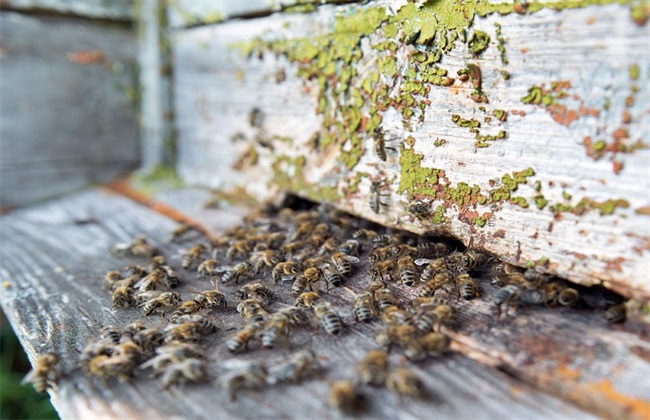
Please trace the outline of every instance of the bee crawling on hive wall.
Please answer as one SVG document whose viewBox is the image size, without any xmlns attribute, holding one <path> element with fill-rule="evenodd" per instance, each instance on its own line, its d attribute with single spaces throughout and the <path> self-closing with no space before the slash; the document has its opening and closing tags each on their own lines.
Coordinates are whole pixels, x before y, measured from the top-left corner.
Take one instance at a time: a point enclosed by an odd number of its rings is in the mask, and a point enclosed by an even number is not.
<svg viewBox="0 0 650 420">
<path fill-rule="evenodd" d="M 36 359 L 32 368 L 22 380 L 21 385 L 28 383 L 32 384 L 36 392 L 40 393 L 44 393 L 46 390 L 56 388 L 56 383 L 60 376 L 59 363 L 59 357 L 53 353 L 45 353 Z"/>
</svg>

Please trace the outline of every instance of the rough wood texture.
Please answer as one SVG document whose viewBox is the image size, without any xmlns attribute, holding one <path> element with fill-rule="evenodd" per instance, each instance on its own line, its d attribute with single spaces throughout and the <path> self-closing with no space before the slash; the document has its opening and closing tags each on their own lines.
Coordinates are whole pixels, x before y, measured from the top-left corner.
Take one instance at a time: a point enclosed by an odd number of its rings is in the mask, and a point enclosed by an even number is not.
<svg viewBox="0 0 650 420">
<path fill-rule="evenodd" d="M 177 268 L 180 261 L 179 246 L 166 243 L 174 222 L 126 199 L 103 191 L 95 190 L 80 193 L 30 209 L 18 211 L 0 219 L 1 256 L 3 263 L 0 273 L 5 289 L 0 296 L 0 303 L 31 358 L 45 351 L 54 351 L 62 355 L 66 375 L 60 382 L 58 391 L 50 393 L 61 417 L 83 418 L 94 417 L 153 417 L 230 418 L 243 416 L 300 418 L 331 415 L 326 406 L 327 382 L 323 380 L 308 381 L 299 386 L 272 387 L 259 393 L 242 392 L 236 402 L 229 402 L 218 384 L 224 373 L 238 364 L 233 359 L 248 360 L 262 357 L 267 360 L 282 358 L 285 350 L 256 351 L 232 358 L 222 346 L 228 327 L 239 318 L 233 308 L 220 316 L 225 329 L 207 338 L 206 344 L 210 362 L 210 383 L 160 393 L 158 383 L 142 378 L 123 384 L 106 384 L 84 377 L 76 365 L 80 350 L 104 325 L 124 325 L 142 317 L 136 311 L 110 310 L 108 297 L 98 284 L 106 271 L 133 262 L 111 258 L 107 250 L 117 242 L 123 242 L 144 231 Z M 556 325 L 547 325 L 542 320 L 555 322 L 557 315 L 545 313 L 541 317 L 538 311 L 520 314 L 516 321 L 504 326 L 512 336 L 504 337 L 494 328 L 489 334 L 479 333 L 488 317 L 481 317 L 476 327 L 469 327 L 469 337 L 458 332 L 457 347 L 464 353 L 468 347 L 463 341 L 472 340 L 485 344 L 474 346 L 476 352 L 499 348 L 508 357 L 516 358 L 518 362 L 512 365 L 515 372 L 545 369 L 544 363 L 554 363 L 568 357 L 587 382 L 599 377 L 613 381 L 615 393 L 606 395 L 611 406 L 602 411 L 605 401 L 587 408 L 600 415 L 627 413 L 631 417 L 639 417 L 647 407 L 636 377 L 647 372 L 648 360 L 634 358 L 628 346 L 647 352 L 647 344 L 623 328 L 611 332 L 592 314 L 571 313 Z M 368 418 L 425 418 L 434 413 L 441 418 L 496 417 L 525 418 L 592 418 L 589 414 L 560 399 L 550 396 L 511 376 L 457 354 L 412 367 L 424 379 L 432 397 L 428 402 L 400 401 L 384 389 L 373 390 L 367 412 Z M 296 335 L 294 345 L 309 345 L 322 357 L 326 380 L 352 376 L 354 363 L 375 346 L 373 338 L 378 324 L 355 325 L 346 312 L 350 330 L 341 337 Z M 580 357 L 574 346 L 556 346 L 552 360 L 525 362 L 525 355 L 537 355 L 524 341 L 517 345 L 517 338 L 529 337 L 528 327 L 546 325 L 538 345 L 543 346 L 545 338 L 573 323 L 553 344 L 579 331 L 586 332 L 596 351 L 618 362 L 618 369 L 597 372 L 586 365 L 591 356 Z M 337 288 L 328 297 L 337 304 L 349 301 L 352 292 L 368 280 L 354 277 L 348 283 L 349 288 Z M 202 288 L 206 285 L 189 272 L 183 272 L 184 283 L 181 290 L 185 292 Z M 487 310 L 479 301 L 465 304 L 470 318 Z M 571 374 L 566 379 L 569 389 L 583 379 Z M 212 220 L 223 220 L 221 211 L 212 211 Z M 562 398 L 573 400 L 583 396 L 567 393 Z M 390 359 L 396 365 L 405 363 L 395 356 Z M 628 401 L 636 402 L 629 411 L 625 411 Z M 638 370 L 629 376 L 627 368 Z M 159 320 L 151 319 L 145 322 L 156 324 Z"/>
<path fill-rule="evenodd" d="M 413 12 L 414 5 L 388 1 L 384 23 L 370 28 L 357 22 L 370 22 L 377 4 L 320 7 L 314 14 L 278 15 L 175 32 L 175 108 L 179 133 L 178 172 L 187 181 L 225 188 L 243 184 L 253 196 L 264 196 L 284 188 L 334 205 L 383 224 L 419 232 L 430 231 L 449 234 L 497 254 L 518 265 L 531 264 L 583 284 L 601 283 L 626 295 L 646 300 L 650 297 L 648 277 L 650 190 L 648 136 L 648 39 L 650 27 L 630 7 L 612 4 L 557 10 L 527 10 L 504 4 L 502 12 L 482 17 L 453 9 L 437 10 L 433 4 Z M 469 97 L 476 91 L 476 78 L 463 82 L 457 72 L 470 64 L 481 68 L 481 92 L 490 103 L 477 103 Z M 473 55 L 461 40 L 463 29 L 469 39 L 479 29 L 490 36 L 489 48 Z M 372 126 L 379 126 L 387 141 L 387 161 L 382 161 L 374 151 Z M 433 66 L 419 63 L 453 44 L 436 65 L 448 75 L 428 75 L 430 82 L 420 83 Z M 371 181 L 382 180 L 380 213 L 374 213 L 369 206 Z M 407 205 L 417 199 L 430 206 L 432 214 L 419 219 L 408 213 Z M 336 60 L 336 43 L 353 48 L 360 56 Z M 251 126 L 248 117 L 256 107 L 262 117 L 258 127 Z M 504 46 L 508 64 L 501 60 L 499 45 Z M 338 97 L 333 86 L 347 81 Z M 498 136 L 502 130 L 506 137 L 489 140 L 478 136 Z M 446 18 L 465 21 L 452 28 Z M 388 99 L 374 96 L 385 87 Z M 484 12 L 492 6 L 487 2 L 478 2 Z M 505 81 L 500 70 L 506 70 L 511 77 Z M 411 36 L 412 46 L 402 41 Z"/>
<path fill-rule="evenodd" d="M 0 0 L 0 7 L 29 12 L 43 12 L 69 14 L 85 17 L 125 21 L 130 21 L 133 17 L 133 0 L 116 0 Z"/>
<path fill-rule="evenodd" d="M 0 170 L 0 201 L 3 207 L 18 206 L 81 188 L 93 182 L 102 182 L 133 169 L 138 163 L 137 113 L 134 101 L 136 89 L 135 36 L 129 28 L 116 24 L 94 23 L 78 19 L 55 17 L 38 17 L 3 11 L 0 18 L 2 76 L 0 80 L 1 111 Z"/>
</svg>

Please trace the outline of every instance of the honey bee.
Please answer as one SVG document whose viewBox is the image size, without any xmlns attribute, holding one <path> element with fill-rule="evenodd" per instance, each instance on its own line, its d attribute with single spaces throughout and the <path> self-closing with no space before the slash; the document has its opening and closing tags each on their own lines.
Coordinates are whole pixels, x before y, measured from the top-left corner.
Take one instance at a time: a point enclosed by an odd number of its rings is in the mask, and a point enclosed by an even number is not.
<svg viewBox="0 0 650 420">
<path fill-rule="evenodd" d="M 188 358 L 203 358 L 203 356 L 196 344 L 192 343 L 173 342 L 156 348 L 155 352 L 156 355 L 139 366 L 140 369 L 145 369 L 152 368 L 156 371 L 161 371 L 171 364 Z"/>
<path fill-rule="evenodd" d="M 99 337 L 100 340 L 105 340 L 113 344 L 119 344 L 122 337 L 122 333 L 117 327 L 113 326 L 109 326 L 101 329 Z"/>
<path fill-rule="evenodd" d="M 266 250 L 264 251 L 253 252 L 251 256 L 250 261 L 253 266 L 253 269 L 257 272 L 261 271 L 264 268 L 270 268 L 275 266 L 282 261 L 283 255 L 279 251 L 271 250 Z"/>
<path fill-rule="evenodd" d="M 191 342 L 198 341 L 202 335 L 210 334 L 217 331 L 217 327 L 211 321 L 206 318 L 200 317 L 196 317 L 195 320 L 190 320 L 177 324 L 168 326 L 164 331 L 165 335 L 164 341 L 167 343 L 172 342 Z"/>
<path fill-rule="evenodd" d="M 320 255 L 324 255 L 333 253 L 337 251 L 341 245 L 340 241 L 336 238 L 332 237 L 324 241 L 320 247 L 318 253 Z M 322 237 L 317 237 L 320 238 Z"/>
<path fill-rule="evenodd" d="M 431 332 L 410 342 L 404 351 L 406 358 L 412 361 L 421 361 L 428 357 L 438 357 L 449 348 L 450 340 L 446 335 L 438 332 Z"/>
<path fill-rule="evenodd" d="M 381 316 L 382 321 L 387 325 L 391 326 L 406 325 L 412 325 L 411 315 L 409 312 L 399 308 L 396 306 L 390 306 L 385 308 Z"/>
<path fill-rule="evenodd" d="M 385 261 L 397 255 L 401 252 L 400 248 L 396 246 L 387 246 L 375 248 L 369 253 L 368 257 L 370 264 L 375 264 L 381 261 Z"/>
<path fill-rule="evenodd" d="M 267 324 L 261 332 L 261 340 L 263 348 L 273 348 L 279 340 L 283 340 L 285 347 L 289 347 L 288 335 L 289 333 L 289 328 L 291 321 L 290 317 L 286 313 L 278 312 L 271 315 Z"/>
<path fill-rule="evenodd" d="M 622 323 L 626 321 L 627 315 L 627 309 L 624 303 L 608 307 L 605 311 L 605 318 L 607 322 L 612 323 Z"/>
<path fill-rule="evenodd" d="M 424 332 L 429 332 L 435 330 L 433 329 L 439 330 L 442 323 L 448 322 L 453 317 L 453 310 L 450 306 L 443 304 L 430 309 L 420 306 L 414 315 L 413 321 L 417 329 Z"/>
<path fill-rule="evenodd" d="M 234 266 L 223 266 L 218 268 L 216 272 L 222 272 L 224 273 L 221 278 L 221 283 L 228 283 L 232 281 L 236 284 L 238 284 L 239 279 L 248 275 L 248 273 L 252 267 L 250 263 L 246 261 L 238 263 Z"/>
<path fill-rule="evenodd" d="M 372 211 L 378 214 L 380 211 L 380 206 L 387 206 L 387 203 L 382 202 L 381 198 L 389 196 L 386 194 L 381 194 L 379 190 L 380 186 L 381 186 L 381 182 L 377 181 L 372 181 L 370 189 L 370 194 L 369 205 Z"/>
<path fill-rule="evenodd" d="M 552 276 L 542 273 L 541 273 L 534 269 L 530 268 L 523 273 L 524 278 L 530 282 L 534 287 L 539 287 L 543 285 L 548 283 Z"/>
<path fill-rule="evenodd" d="M 493 264 L 490 268 L 490 273 L 492 277 L 492 284 L 497 285 L 501 287 L 507 283 L 505 279 L 506 279 L 510 276 L 522 275 L 516 267 L 509 264 L 503 263 Z"/>
<path fill-rule="evenodd" d="M 368 353 L 365 358 L 361 361 L 357 367 L 358 376 L 360 383 L 375 386 L 380 386 L 384 385 L 388 372 L 388 356 L 386 352 L 381 350 L 373 350 Z"/>
<path fill-rule="evenodd" d="M 148 316 L 154 312 L 160 312 L 163 316 L 165 311 L 169 308 L 179 305 L 181 302 L 181 298 L 179 292 L 164 292 L 159 295 L 145 302 L 140 305 L 142 307 L 144 316 Z"/>
<path fill-rule="evenodd" d="M 412 258 L 409 256 L 403 256 L 398 259 L 397 265 L 401 281 L 407 286 L 411 287 L 416 283 L 417 279 L 417 274 L 415 265 Z"/>
<path fill-rule="evenodd" d="M 494 301 L 497 306 L 497 318 L 501 317 L 501 307 L 505 304 L 509 306 L 512 302 L 516 301 L 519 298 L 520 290 L 517 286 L 511 284 L 503 287 L 498 290 L 495 295 L 495 301 Z M 507 310 L 506 313 L 507 316 Z"/>
<path fill-rule="evenodd" d="M 235 296 L 239 300 L 245 300 L 251 298 L 258 299 L 264 302 L 268 302 L 272 299 L 274 295 L 273 291 L 258 282 L 244 285 L 237 291 Z"/>
<path fill-rule="evenodd" d="M 376 236 L 377 238 L 378 234 L 376 231 L 368 229 L 360 229 L 353 232 L 352 237 L 354 239 L 359 239 L 363 240 L 372 241 Z"/>
<path fill-rule="evenodd" d="M 394 294 L 391 290 L 385 287 L 382 287 L 374 292 L 375 294 L 375 298 L 378 307 L 380 311 L 382 311 L 389 307 L 394 306 L 399 306 L 399 300 Z"/>
<path fill-rule="evenodd" d="M 310 291 L 312 291 L 312 284 L 318 282 L 321 278 L 322 274 L 321 270 L 315 267 L 309 267 L 304 270 L 303 274 L 297 276 L 292 286 L 291 291 L 293 295 L 300 295 L 308 286 Z"/>
<path fill-rule="evenodd" d="M 227 378 L 224 383 L 224 387 L 229 396 L 230 401 L 234 401 L 236 398 L 238 393 L 243 389 L 255 389 L 263 387 L 267 384 L 268 371 L 265 365 L 257 362 L 254 362 L 250 364 L 243 370 Z"/>
<path fill-rule="evenodd" d="M 250 341 L 255 338 L 257 333 L 261 330 L 263 324 L 257 323 L 252 323 L 245 326 L 234 334 L 231 338 L 226 341 L 226 348 L 232 353 L 237 353 L 246 350 Z"/>
<path fill-rule="evenodd" d="M 426 392 L 425 386 L 418 376 L 411 371 L 405 368 L 399 368 L 391 371 L 386 380 L 386 387 L 401 395 L 405 395 L 415 397 L 423 397 Z"/>
<path fill-rule="evenodd" d="M 163 288 L 168 288 L 167 276 L 165 271 L 161 268 L 156 268 L 144 277 L 137 282 L 134 287 L 142 291 L 148 291 L 155 290 Z"/>
<path fill-rule="evenodd" d="M 193 299 L 183 302 L 175 309 L 170 318 L 170 321 L 174 322 L 179 316 L 192 314 L 205 309 L 213 309 L 220 308 L 224 310 L 227 309 L 227 302 L 224 294 L 217 290 L 207 290 L 196 295 Z"/>
<path fill-rule="evenodd" d="M 121 280 L 122 280 L 122 276 L 120 272 L 118 271 L 111 271 L 107 273 L 106 274 L 102 282 L 102 289 L 107 290 L 113 290 L 116 286 L 117 288 L 116 284 Z"/>
<path fill-rule="evenodd" d="M 343 278 L 341 274 L 338 269 L 334 266 L 329 264 L 324 264 L 321 268 L 322 273 L 323 277 L 326 281 L 327 286 L 326 290 L 329 291 L 330 286 L 334 287 L 338 287 L 342 284 Z"/>
<path fill-rule="evenodd" d="M 420 243 L 416 247 L 418 251 L 417 256 L 419 258 L 440 258 L 444 255 L 449 254 L 449 247 L 445 243 L 439 242 L 426 242 Z"/>
<path fill-rule="evenodd" d="M 133 289 L 127 285 L 124 285 L 119 287 L 114 290 L 111 297 L 112 301 L 112 308 L 122 308 L 124 309 L 133 307 L 135 305 L 135 301 L 133 293 Z"/>
<path fill-rule="evenodd" d="M 217 259 L 207 259 L 201 263 L 198 267 L 197 271 L 200 277 L 214 276 L 218 274 L 217 270 L 219 266 Z"/>
<path fill-rule="evenodd" d="M 143 257 L 150 258 L 158 253 L 157 249 L 150 245 L 145 235 L 137 235 L 130 244 L 118 244 L 111 248 L 111 253 L 117 257 Z"/>
<path fill-rule="evenodd" d="M 32 384 L 36 392 L 40 393 L 44 393 L 46 390 L 56 388 L 56 383 L 60 374 L 58 366 L 59 359 L 57 355 L 53 353 L 45 353 L 36 360 L 32 368 L 22 380 L 21 385 L 28 383 Z"/>
<path fill-rule="evenodd" d="M 568 288 L 565 284 L 559 281 L 554 281 L 543 285 L 539 288 L 544 294 L 547 303 L 551 306 L 556 306 L 559 302 L 561 305 L 560 298 L 562 297 L 565 305 L 570 306 L 576 303 L 579 298 L 578 292 L 574 289 Z M 564 294 L 562 293 L 567 289 L 571 290 Z"/>
<path fill-rule="evenodd" d="M 349 239 L 342 243 L 339 248 L 338 251 L 344 254 L 358 257 L 361 247 L 359 241 L 355 239 Z"/>
<path fill-rule="evenodd" d="M 415 327 L 406 323 L 405 325 L 388 326 L 388 328 L 383 331 L 381 331 L 376 335 L 375 340 L 378 345 L 389 348 L 389 349 L 394 345 L 404 346 L 409 344 L 417 335 L 417 331 Z"/>
<path fill-rule="evenodd" d="M 359 258 L 352 256 L 346 254 L 341 252 L 337 252 L 331 256 L 332 262 L 340 274 L 344 276 L 349 276 L 352 272 L 352 264 L 356 264 L 360 262 Z"/>
<path fill-rule="evenodd" d="M 425 202 L 419 201 L 409 205 L 406 210 L 419 218 L 423 218 L 428 217 L 431 213 L 431 206 Z"/>
<path fill-rule="evenodd" d="M 258 299 L 247 299 L 240 302 L 237 307 L 237 311 L 246 322 L 250 324 L 266 322 L 269 316 L 269 314 L 264 307 L 262 301 Z"/>
<path fill-rule="evenodd" d="M 181 224 L 171 232 L 171 238 L 170 242 L 182 242 L 188 237 L 191 232 L 198 232 L 195 227 L 187 224 Z"/>
<path fill-rule="evenodd" d="M 281 281 L 290 281 L 295 279 L 295 277 L 301 273 L 300 267 L 297 263 L 293 262 L 281 262 L 275 266 L 272 272 L 272 277 L 274 284 L 278 284 Z"/>
<path fill-rule="evenodd" d="M 558 298 L 558 303 L 563 306 L 569 306 L 569 307 L 573 306 L 577 303 L 580 298 L 579 292 L 572 288 L 567 287 L 559 293 Z"/>
<path fill-rule="evenodd" d="M 129 379 L 138 363 L 142 354 L 142 350 L 134 341 L 128 341 L 112 347 L 112 355 L 100 355 L 91 359 L 88 364 L 88 374 L 100 377 L 108 377 L 117 376 L 123 380 Z"/>
<path fill-rule="evenodd" d="M 330 406 L 339 410 L 345 413 L 352 413 L 358 411 L 360 408 L 362 401 L 361 395 L 359 394 L 358 387 L 351 381 L 347 380 L 333 381 L 330 386 L 328 401 Z"/>
<path fill-rule="evenodd" d="M 421 285 L 419 291 L 419 296 L 426 297 L 433 296 L 437 290 L 446 285 L 450 283 L 451 277 L 447 271 L 435 274 L 434 278 Z"/>
<path fill-rule="evenodd" d="M 462 273 L 456 276 L 456 281 L 459 295 L 466 300 L 470 300 L 478 296 L 479 296 L 478 288 L 476 284 L 472 278 L 466 273 Z"/>
<path fill-rule="evenodd" d="M 206 251 L 206 247 L 202 244 L 198 244 L 193 246 L 183 255 L 182 259 L 181 264 L 184 269 L 188 269 L 192 266 L 197 263 L 200 258 L 204 255 Z"/>
<path fill-rule="evenodd" d="M 339 316 L 332 308 L 330 303 L 322 301 L 315 304 L 314 308 L 314 312 L 324 330 L 329 334 L 338 335 L 341 331 L 343 327 L 343 324 Z"/>
<path fill-rule="evenodd" d="M 369 322 L 376 316 L 376 312 L 374 296 L 373 292 L 368 290 L 362 290 L 356 293 L 356 299 L 354 303 L 353 310 L 355 317 L 357 321 L 365 322 Z"/>
<path fill-rule="evenodd" d="M 306 292 L 299 295 L 294 304 L 294 306 L 299 307 L 313 308 L 321 299 L 317 293 L 313 292 Z"/>
<path fill-rule="evenodd" d="M 279 383 L 297 382 L 308 376 L 311 373 L 317 372 L 320 368 L 315 355 L 311 350 L 300 350 L 290 356 L 286 362 L 276 367 L 275 372 L 275 380 Z"/>
<path fill-rule="evenodd" d="M 394 261 L 390 260 L 384 261 L 379 261 L 373 264 L 370 268 L 369 273 L 372 281 L 383 281 L 387 279 L 392 282 L 393 278 L 392 274 L 395 269 L 395 265 Z"/>
<path fill-rule="evenodd" d="M 163 389 L 169 389 L 172 385 L 199 382 L 204 378 L 206 370 L 206 365 L 204 360 L 197 358 L 190 357 L 181 360 L 175 361 L 167 365 L 163 370 L 156 372 L 156 376 L 161 376 L 162 386 Z"/>
<path fill-rule="evenodd" d="M 386 142 L 384 132 L 378 127 L 374 130 L 373 143 L 375 152 L 382 161 L 386 161 L 387 157 L 386 150 L 391 150 L 396 151 L 396 149 L 386 146 Z"/>
</svg>

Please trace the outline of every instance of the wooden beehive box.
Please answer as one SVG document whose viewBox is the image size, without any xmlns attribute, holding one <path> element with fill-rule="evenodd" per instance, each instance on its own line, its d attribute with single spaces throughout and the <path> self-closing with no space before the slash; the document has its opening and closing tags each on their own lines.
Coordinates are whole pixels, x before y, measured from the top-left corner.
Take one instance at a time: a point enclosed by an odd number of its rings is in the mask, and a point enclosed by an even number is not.
<svg viewBox="0 0 650 420">
<path fill-rule="evenodd" d="M 105 253 L 112 245 L 144 232 L 178 265 L 181 247 L 167 243 L 169 233 L 179 219 L 197 224 L 216 235 L 239 222 L 247 207 L 202 208 L 210 196 L 202 187 L 219 189 L 218 197 L 279 201 L 287 192 L 336 207 L 385 226 L 421 234 L 452 237 L 522 267 L 531 267 L 586 285 L 600 284 L 634 300 L 629 306 L 637 311 L 630 323 L 611 327 L 589 310 L 525 310 L 511 323 L 494 323 L 491 291 L 479 300 L 460 305 L 462 326 L 444 331 L 453 338 L 452 356 L 414 367 L 437 398 L 405 404 L 381 389 L 367 414 L 372 417 L 427 416 L 433 409 L 442 417 L 468 417 L 480 412 L 491 417 L 593 416 L 647 418 L 650 414 L 650 351 L 647 324 L 641 319 L 650 297 L 650 188 L 648 139 L 650 123 L 648 2 L 640 1 L 497 2 L 493 1 L 231 1 L 140 0 L 132 11 L 121 2 L 30 1 L 10 0 L 2 4 L 13 11 L 11 19 L 32 19 L 30 13 L 43 11 L 138 23 L 140 75 L 140 163 L 145 173 L 168 174 L 172 168 L 186 187 L 169 191 L 134 191 L 123 183 L 112 184 L 112 191 L 93 189 L 5 216 L 0 223 L 3 244 L 0 277 L 5 283 L 0 302 L 31 357 L 48 350 L 60 352 L 68 375 L 51 396 L 62 417 L 176 415 L 190 417 L 333 415 L 326 408 L 327 382 L 317 381 L 248 395 L 233 402 L 207 385 L 161 393 L 153 381 L 136 381 L 113 388 L 83 376 L 76 366 L 78 351 L 102 326 L 136 321 L 140 314 L 111 311 L 97 281 L 118 263 Z M 318 335 L 309 343 L 330 361 L 329 379 L 353 375 L 353 365 L 373 346 L 374 327 L 356 326 L 339 341 Z M 134 135 L 105 136 L 106 149 L 118 156 L 105 172 L 112 174 L 132 165 Z M 213 350 L 211 374 L 218 378 L 231 360 L 222 352 L 220 335 L 207 341 Z M 332 292 L 332 301 L 346 304 L 365 280 L 361 274 L 346 288 Z M 136 120 L 131 114 L 128 124 L 115 123 L 115 130 L 127 130 Z M 204 286 L 190 279 L 187 290 Z M 75 185 L 89 180 L 75 174 Z M 409 208 L 421 203 L 421 213 Z M 93 44 L 78 50 L 94 51 Z"/>
</svg>

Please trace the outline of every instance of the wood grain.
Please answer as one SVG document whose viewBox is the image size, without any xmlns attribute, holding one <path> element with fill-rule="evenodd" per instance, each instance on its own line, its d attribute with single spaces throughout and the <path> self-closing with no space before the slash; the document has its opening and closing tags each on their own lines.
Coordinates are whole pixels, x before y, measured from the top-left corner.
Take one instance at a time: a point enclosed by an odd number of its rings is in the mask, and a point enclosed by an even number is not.
<svg viewBox="0 0 650 420">
<path fill-rule="evenodd" d="M 137 113 L 134 101 L 136 82 L 135 36 L 130 29 L 120 24 L 92 22 L 72 18 L 33 16 L 4 11 L 0 16 L 0 33 L 2 37 L 2 76 L 0 83 L 2 121 L 0 125 L 3 134 L 0 143 L 0 201 L 3 207 L 20 206 L 81 188 L 91 183 L 101 183 L 133 169 L 138 163 Z"/>
<path fill-rule="evenodd" d="M 1 0 L 0 7 L 25 12 L 67 14 L 94 19 L 104 19 L 122 21 L 129 21 L 133 19 L 134 13 L 132 1 L 116 0 Z"/>
<path fill-rule="evenodd" d="M 470 62 L 481 67 L 483 88 L 490 101 L 484 113 L 469 97 L 472 88 L 457 81 L 452 87 L 431 86 L 422 123 L 412 119 L 406 129 L 397 110 L 390 107 L 383 113 L 382 129 L 405 152 L 390 153 L 385 163 L 374 154 L 372 135 L 361 139 L 363 155 L 352 171 L 343 166 L 339 144 L 323 153 L 314 150 L 310 142 L 324 118 L 315 112 L 318 103 L 316 82 L 297 78 L 295 65 L 268 52 L 261 59 L 244 57 L 236 47 L 262 36 L 266 40 L 327 36 L 337 16 L 349 15 L 374 5 L 321 6 L 315 13 L 295 15 L 284 14 L 175 31 L 175 108 L 179 136 L 178 171 L 189 182 L 227 189 L 242 185 L 254 196 L 274 194 L 277 178 L 271 167 L 282 158 L 306 160 L 301 175 L 305 182 L 279 186 L 314 199 L 323 199 L 315 190 L 332 187 L 337 197 L 329 198 L 336 206 L 385 225 L 421 232 L 433 230 L 489 250 L 518 266 L 546 260 L 544 269 L 583 284 L 602 284 L 626 295 L 646 301 L 650 296 L 650 285 L 647 281 L 650 231 L 646 210 L 650 202 L 650 180 L 647 170 L 649 148 L 615 156 L 624 165 L 618 174 L 610 158 L 595 159 L 586 155 L 585 136 L 610 138 L 626 109 L 626 99 L 635 85 L 638 90 L 635 102 L 628 111 L 632 118 L 628 128 L 630 135 L 647 143 L 650 125 L 648 109 L 647 75 L 642 65 L 639 82 L 630 79 L 629 68 L 648 61 L 647 40 L 650 26 L 633 24 L 628 6 L 608 5 L 558 11 L 547 9 L 531 14 L 492 15 L 474 19 L 471 29 L 488 32 L 493 42 L 479 58 L 471 57 L 463 43 L 444 56 L 439 64 L 453 76 Z M 405 210 L 412 197 L 407 193 L 397 194 L 403 170 L 400 161 L 406 151 L 422 156 L 421 167 L 445 171 L 438 188 L 476 185 L 484 193 L 503 184 L 502 175 L 533 168 L 534 174 L 513 193 L 527 200 L 527 209 L 511 203 L 465 205 L 424 194 L 420 198 L 433 207 L 445 207 L 447 223 L 416 219 Z M 544 107 L 521 103 L 530 87 L 565 80 L 570 81 L 569 100 L 598 111 L 598 115 L 587 114 L 570 123 L 560 124 Z M 482 121 L 482 134 L 507 130 L 507 139 L 491 142 L 488 148 L 476 148 L 474 134 L 452 122 L 452 113 Z M 550 210 L 551 204 L 575 206 L 584 198 L 600 203 L 624 199 L 628 208 L 614 208 L 611 214 L 593 209 L 580 214 Z M 368 207 L 371 179 L 389 180 L 385 189 L 387 206 L 377 215 Z M 377 53 L 365 44 L 383 40 L 380 32 L 364 38 L 362 44 L 363 58 L 358 65 L 360 75 L 376 67 Z M 495 25 L 499 23 L 505 36 L 509 65 L 503 65 L 497 51 Z M 258 152 L 258 162 L 238 171 L 233 167 L 251 147 Z M 399 44 L 397 86 L 407 67 L 404 57 L 415 47 Z M 264 117 L 260 130 L 249 125 L 248 115 L 256 107 Z M 500 108 L 508 113 L 507 121 L 485 122 L 483 117 Z M 543 209 L 536 208 L 536 182 L 549 202 Z M 264 133 L 267 148 L 257 144 L 258 131 Z M 484 226 L 472 222 L 477 216 L 485 216 Z M 286 73 L 286 81 L 276 83 L 279 71 Z M 503 68 L 511 74 L 506 82 L 499 73 Z M 442 146 L 434 146 L 434 139 L 447 139 Z M 412 147 L 403 140 L 410 136 L 414 139 Z M 395 12 L 399 2 L 387 2 Z M 286 167 L 290 179 L 295 168 Z"/>
<path fill-rule="evenodd" d="M 271 361 L 284 357 L 285 350 L 255 351 L 232 358 L 221 343 L 229 333 L 219 332 L 207 338 L 205 343 L 210 359 L 209 383 L 164 392 L 159 390 L 159 384 L 143 377 L 128 383 L 104 383 L 83 376 L 76 365 L 80 349 L 103 325 L 124 325 L 142 317 L 134 311 L 111 310 L 108 296 L 99 287 L 100 280 L 105 272 L 130 262 L 113 259 L 106 250 L 115 243 L 128 241 L 134 234 L 145 233 L 170 259 L 177 268 L 180 261 L 179 246 L 166 243 L 175 222 L 131 201 L 101 190 L 91 190 L 25 210 L 17 211 L 0 219 L 1 260 L 0 278 L 8 283 L 0 297 L 0 303 L 32 360 L 43 351 L 54 351 L 61 354 L 66 375 L 60 382 L 58 391 L 50 392 L 61 417 L 86 418 L 148 417 L 153 418 L 176 416 L 197 418 L 270 417 L 302 418 L 315 415 L 330 417 L 335 416 L 326 406 L 327 380 L 352 376 L 354 363 L 375 346 L 373 337 L 378 325 L 354 325 L 341 337 L 299 334 L 294 337 L 294 345 L 311 346 L 320 356 L 325 368 L 325 380 L 312 380 L 298 386 L 271 387 L 259 393 L 243 392 L 235 402 L 229 402 L 218 384 L 224 374 L 241 360 L 263 358 Z M 420 418 L 430 416 L 432 411 L 442 418 L 474 417 L 563 418 L 592 418 L 590 414 L 561 399 L 549 396 L 520 380 L 458 354 L 411 367 L 423 378 L 433 398 L 427 401 L 401 401 L 385 390 L 367 390 L 370 402 L 366 415 L 370 418 Z M 207 286 L 187 272 L 183 272 L 183 292 Z M 350 299 L 349 288 L 340 288 L 330 295 L 331 301 L 341 303 Z M 221 316 L 225 331 L 232 322 L 239 323 L 238 316 L 232 309 Z M 368 280 L 354 278 L 348 284 L 354 290 Z M 215 220 L 227 220 L 217 211 L 212 211 Z M 396 355 L 390 359 L 396 365 L 405 363 Z M 608 330 L 591 325 L 606 336 Z M 152 319 L 144 322 L 155 323 L 160 322 Z"/>
</svg>

